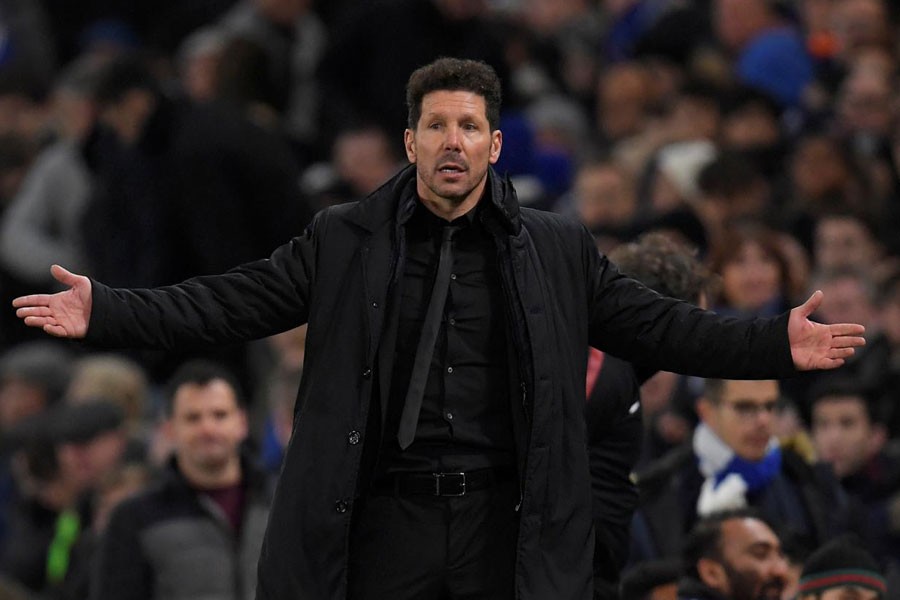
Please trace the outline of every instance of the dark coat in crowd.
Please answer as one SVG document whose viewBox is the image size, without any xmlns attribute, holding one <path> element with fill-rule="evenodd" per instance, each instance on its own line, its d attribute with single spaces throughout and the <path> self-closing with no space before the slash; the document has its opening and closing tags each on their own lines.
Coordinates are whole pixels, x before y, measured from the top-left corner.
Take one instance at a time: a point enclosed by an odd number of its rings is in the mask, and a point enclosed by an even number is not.
<svg viewBox="0 0 900 600">
<path fill-rule="evenodd" d="M 245 462 L 243 471 L 246 494 L 240 528 L 236 531 L 216 501 L 192 489 L 172 461 L 159 484 L 125 501 L 115 509 L 97 547 L 90 596 L 93 600 L 197 600 L 203 598 L 253 600 L 256 580 L 256 567 L 270 508 L 270 489 L 263 474 L 253 469 Z"/>
<path fill-rule="evenodd" d="M 764 489 L 748 495 L 748 504 L 757 509 L 772 525 L 784 544 L 811 551 L 848 526 L 848 500 L 829 466 L 822 464 L 811 465 L 789 448 L 782 448 L 781 470 Z M 697 520 L 696 506 L 704 480 L 690 442 L 673 450 L 637 473 L 636 477 L 641 501 L 632 526 L 632 560 L 642 560 L 680 555 L 684 539 Z"/>
<path fill-rule="evenodd" d="M 386 309 L 397 306 L 391 284 L 403 270 L 405 248 L 399 200 L 415 194 L 416 167 L 409 166 L 362 202 L 334 206 L 318 214 L 305 233 L 275 251 L 270 259 L 249 263 L 220 276 L 202 277 L 158 290 L 115 290 L 93 281 L 93 312 L 86 340 L 107 345 L 153 345 L 169 349 L 187 344 L 213 344 L 266 336 L 308 322 L 306 362 L 291 436 L 259 565 L 258 599 L 345 598 L 354 500 L 366 491 L 383 434 L 382 402 L 390 385 L 396 327 L 388 326 Z M 661 296 L 624 276 L 597 250 L 589 233 L 579 223 L 561 216 L 519 207 L 512 186 L 490 170 L 484 201 L 492 204 L 484 223 L 495 237 L 512 349 L 513 424 L 518 446 L 521 494 L 515 589 L 519 599 L 591 599 L 594 541 L 591 492 L 584 424 L 587 347 L 591 345 L 629 360 L 650 356 L 663 369 L 707 376 L 777 378 L 794 372 L 787 332 L 787 318 L 749 321 L 724 318 Z M 618 504 L 626 491 L 611 485 L 593 502 Z M 628 527 L 623 515 L 605 524 L 611 529 Z M 619 532 L 597 532 L 608 539 L 618 539 Z"/>
</svg>

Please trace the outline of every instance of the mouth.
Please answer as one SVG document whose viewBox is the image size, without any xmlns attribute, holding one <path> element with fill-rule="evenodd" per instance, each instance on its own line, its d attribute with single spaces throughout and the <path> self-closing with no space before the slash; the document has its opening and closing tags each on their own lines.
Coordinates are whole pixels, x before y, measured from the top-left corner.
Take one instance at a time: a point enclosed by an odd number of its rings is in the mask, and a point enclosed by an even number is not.
<svg viewBox="0 0 900 600">
<path fill-rule="evenodd" d="M 437 171 L 440 173 L 452 175 L 460 174 L 466 171 L 466 169 L 464 165 L 457 163 L 443 163 L 437 166 Z"/>
</svg>

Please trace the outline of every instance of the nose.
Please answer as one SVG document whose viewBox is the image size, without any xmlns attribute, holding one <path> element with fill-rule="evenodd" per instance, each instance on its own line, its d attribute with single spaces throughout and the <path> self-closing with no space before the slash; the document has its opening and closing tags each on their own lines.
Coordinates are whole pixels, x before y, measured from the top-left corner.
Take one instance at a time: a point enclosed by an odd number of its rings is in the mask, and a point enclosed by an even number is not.
<svg viewBox="0 0 900 600">
<path fill-rule="evenodd" d="M 774 558 L 770 566 L 770 577 L 777 578 L 783 581 L 787 582 L 788 573 L 789 569 L 787 559 L 782 555 L 776 555 Z"/>
<path fill-rule="evenodd" d="M 461 136 L 459 128 L 456 126 L 450 126 L 446 128 L 444 144 L 446 150 L 455 151 L 460 149 Z"/>
</svg>

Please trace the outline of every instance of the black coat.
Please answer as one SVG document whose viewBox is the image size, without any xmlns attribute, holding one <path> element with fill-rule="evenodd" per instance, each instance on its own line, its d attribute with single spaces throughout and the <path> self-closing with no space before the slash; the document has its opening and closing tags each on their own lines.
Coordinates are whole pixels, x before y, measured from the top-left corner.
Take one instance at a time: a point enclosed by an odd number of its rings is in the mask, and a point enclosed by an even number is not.
<svg viewBox="0 0 900 600">
<path fill-rule="evenodd" d="M 318 214 L 304 234 L 276 250 L 270 259 L 244 265 L 220 276 L 203 277 L 157 290 L 114 290 L 95 283 L 88 339 L 110 345 L 152 345 L 170 348 L 196 343 L 213 344 L 266 336 L 308 322 L 306 361 L 292 436 L 276 493 L 259 567 L 258 600 L 345 598 L 353 503 L 371 469 L 371 456 L 381 433 L 380 405 L 392 369 L 394 328 L 385 326 L 391 280 L 403 269 L 403 228 L 397 225 L 398 197 L 414 188 L 415 169 L 411 165 L 362 202 L 331 207 Z M 587 347 L 591 345 L 630 360 L 649 357 L 662 369 L 708 376 L 779 378 L 793 371 L 785 318 L 751 321 L 722 318 L 684 303 L 662 297 L 623 275 L 597 251 L 590 234 L 578 223 L 558 215 L 519 208 L 512 186 L 491 172 L 488 190 L 495 218 L 485 223 L 496 237 L 502 283 L 515 350 L 516 402 L 521 399 L 524 418 L 517 428 L 522 498 L 515 587 L 519 598 L 590 599 L 594 542 L 584 420 Z M 618 503 L 616 486 L 598 487 L 610 496 L 593 501 Z M 627 527 L 627 518 L 606 523 L 609 528 Z"/>
</svg>

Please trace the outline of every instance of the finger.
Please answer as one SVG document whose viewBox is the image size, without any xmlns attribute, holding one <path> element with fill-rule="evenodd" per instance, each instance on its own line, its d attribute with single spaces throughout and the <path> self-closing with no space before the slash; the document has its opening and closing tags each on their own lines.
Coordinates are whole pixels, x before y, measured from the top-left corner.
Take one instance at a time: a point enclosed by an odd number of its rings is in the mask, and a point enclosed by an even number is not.
<svg viewBox="0 0 900 600">
<path fill-rule="evenodd" d="M 837 359 L 823 359 L 818 363 L 817 368 L 823 370 L 834 369 L 844 365 L 845 361 L 839 358 Z"/>
<path fill-rule="evenodd" d="M 821 290 L 816 290 L 801 306 L 797 307 L 800 313 L 803 318 L 809 317 L 814 312 L 818 309 L 824 295 Z"/>
<path fill-rule="evenodd" d="M 30 295 L 18 297 L 13 300 L 13 307 L 34 306 L 45 306 L 49 305 L 50 299 L 50 295 L 46 294 L 37 294 L 33 295 Z"/>
<path fill-rule="evenodd" d="M 43 326 L 44 332 L 55 337 L 67 337 L 67 333 L 66 329 L 61 326 L 57 325 L 52 325 L 48 324 Z"/>
<path fill-rule="evenodd" d="M 857 337 L 843 336 L 839 337 L 833 338 L 832 343 L 832 347 L 839 348 L 861 347 L 866 344 L 865 338 Z"/>
<path fill-rule="evenodd" d="M 25 325 L 32 327 L 39 327 L 43 328 L 47 325 L 58 325 L 55 319 L 51 317 L 47 317 L 29 316 L 24 319 Z"/>
<path fill-rule="evenodd" d="M 55 264 L 51 266 L 51 273 L 54 278 L 61 283 L 69 287 L 73 286 L 77 283 L 80 276 L 69 271 L 59 265 Z"/>
<path fill-rule="evenodd" d="M 855 354 L 855 350 L 852 348 L 832 348 L 827 354 L 828 358 L 833 359 L 838 359 L 849 358 Z"/>
<path fill-rule="evenodd" d="M 829 332 L 834 336 L 861 336 L 865 331 L 865 327 L 859 324 L 845 323 L 840 324 L 833 324 L 829 325 Z"/>
<path fill-rule="evenodd" d="M 53 313 L 49 307 L 41 306 L 30 306 L 17 309 L 16 312 L 16 317 L 23 318 L 34 316 L 35 317 L 47 317 L 52 316 Z"/>
</svg>

